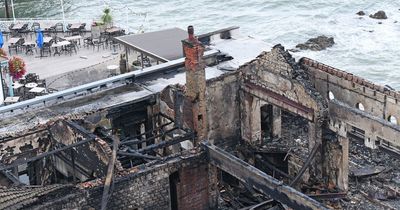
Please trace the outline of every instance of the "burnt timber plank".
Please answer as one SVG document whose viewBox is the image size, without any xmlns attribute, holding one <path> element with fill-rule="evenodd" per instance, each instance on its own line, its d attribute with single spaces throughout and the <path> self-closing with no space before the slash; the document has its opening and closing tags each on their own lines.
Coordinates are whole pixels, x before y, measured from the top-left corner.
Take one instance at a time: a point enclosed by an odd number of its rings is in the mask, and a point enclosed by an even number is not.
<svg viewBox="0 0 400 210">
<path fill-rule="evenodd" d="M 268 175 L 256 168 L 238 158 L 215 146 L 204 142 L 203 144 L 207 151 L 210 163 L 235 177 L 241 181 L 246 183 L 263 193 L 280 202 L 294 209 L 308 209 L 312 210 L 321 209 L 328 209 L 320 203 L 300 192 L 284 184 L 280 181 Z"/>
</svg>

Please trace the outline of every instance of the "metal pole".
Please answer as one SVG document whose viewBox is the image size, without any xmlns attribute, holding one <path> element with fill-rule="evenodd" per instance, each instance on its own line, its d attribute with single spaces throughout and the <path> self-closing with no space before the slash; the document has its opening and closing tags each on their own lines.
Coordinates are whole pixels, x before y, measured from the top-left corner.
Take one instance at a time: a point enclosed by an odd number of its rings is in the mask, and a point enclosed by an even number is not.
<svg viewBox="0 0 400 210">
<path fill-rule="evenodd" d="M 5 95 L 3 85 L 7 85 L 5 84 L 3 84 L 3 77 L 2 72 L 3 68 L 0 64 L 0 106 L 3 105 L 5 97 Z"/>
<path fill-rule="evenodd" d="M 9 7 L 8 0 L 5 0 L 5 12 L 7 20 L 10 18 L 9 9 Z"/>
<path fill-rule="evenodd" d="M 14 8 L 13 0 L 11 0 L 12 11 L 13 15 L 13 20 L 15 24 L 16 21 Z"/>
<path fill-rule="evenodd" d="M 60 0 L 61 4 L 62 13 L 63 19 L 63 29 L 64 33 L 66 31 L 65 28 L 66 30 L 66 26 L 65 23 L 66 25 L 65 18 L 65 14 L 64 9 L 63 0 Z"/>
</svg>

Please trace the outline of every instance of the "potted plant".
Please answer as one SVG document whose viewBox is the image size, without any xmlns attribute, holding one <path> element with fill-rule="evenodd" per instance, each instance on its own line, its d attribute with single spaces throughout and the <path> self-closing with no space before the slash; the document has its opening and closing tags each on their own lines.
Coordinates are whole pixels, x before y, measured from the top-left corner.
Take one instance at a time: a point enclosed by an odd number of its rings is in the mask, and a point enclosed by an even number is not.
<svg viewBox="0 0 400 210">
<path fill-rule="evenodd" d="M 9 65 L 9 73 L 13 80 L 18 80 L 24 76 L 26 72 L 26 67 L 25 63 L 22 58 L 16 57 L 14 55 L 14 57 L 10 59 L 8 63 Z"/>
<path fill-rule="evenodd" d="M 7 54 L 3 48 L 0 48 L 0 57 L 7 58 L 8 58 L 7 55 Z"/>
<path fill-rule="evenodd" d="M 103 14 L 101 18 L 101 20 L 104 24 L 106 27 L 107 28 L 112 26 L 112 19 L 113 19 L 110 13 L 112 11 L 108 8 L 105 8 L 103 12 Z"/>
</svg>

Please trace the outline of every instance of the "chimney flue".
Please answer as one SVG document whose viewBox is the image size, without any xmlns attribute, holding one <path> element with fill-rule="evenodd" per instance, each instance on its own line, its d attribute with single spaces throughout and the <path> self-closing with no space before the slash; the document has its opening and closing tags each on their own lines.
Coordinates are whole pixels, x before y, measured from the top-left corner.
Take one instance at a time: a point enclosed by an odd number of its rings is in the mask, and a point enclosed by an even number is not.
<svg viewBox="0 0 400 210">
<path fill-rule="evenodd" d="M 188 26 L 188 32 L 189 40 L 192 41 L 195 39 L 194 34 L 194 30 L 193 26 L 189 25 L 191 26 Z"/>
</svg>

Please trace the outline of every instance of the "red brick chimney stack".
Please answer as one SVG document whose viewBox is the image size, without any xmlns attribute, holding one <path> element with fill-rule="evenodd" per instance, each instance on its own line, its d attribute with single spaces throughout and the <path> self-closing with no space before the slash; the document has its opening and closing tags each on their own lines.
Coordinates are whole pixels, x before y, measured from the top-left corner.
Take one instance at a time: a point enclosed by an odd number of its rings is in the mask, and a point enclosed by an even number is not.
<svg viewBox="0 0 400 210">
<path fill-rule="evenodd" d="M 194 30 L 193 26 L 188 26 L 188 39 L 182 41 L 185 55 L 186 83 L 186 96 L 190 99 L 193 116 L 193 123 L 192 128 L 197 134 L 197 139 L 196 143 L 207 139 L 207 130 L 208 132 L 207 123 L 206 102 L 205 93 L 206 89 L 205 66 L 203 59 L 204 49 L 203 45 L 198 40 L 194 35 Z"/>
</svg>

